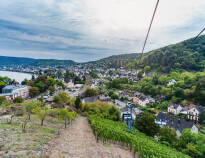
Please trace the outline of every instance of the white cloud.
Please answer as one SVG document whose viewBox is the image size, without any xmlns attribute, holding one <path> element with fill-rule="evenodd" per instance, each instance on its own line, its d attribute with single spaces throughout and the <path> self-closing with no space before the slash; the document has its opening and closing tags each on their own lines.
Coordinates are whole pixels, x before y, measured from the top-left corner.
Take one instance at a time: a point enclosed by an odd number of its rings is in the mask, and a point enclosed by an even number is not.
<svg viewBox="0 0 205 158">
<path fill-rule="evenodd" d="M 23 0 L 12 0 L 12 2 L 7 0 L 0 0 L 0 3 L 4 3 L 0 7 L 5 15 L 0 14 L 0 18 L 15 20 L 24 23 L 35 24 L 44 27 L 46 26 L 55 27 L 84 34 L 82 38 L 77 40 L 61 37 L 55 37 L 55 39 L 51 39 L 51 37 L 38 37 L 32 36 L 33 40 L 46 41 L 60 41 L 65 44 L 77 46 L 102 47 L 112 49 L 114 50 L 109 52 L 104 52 L 105 56 L 113 54 L 122 53 L 140 52 L 143 44 L 147 29 L 151 19 L 155 5 L 157 0 L 42 0 L 31 0 L 27 1 Z M 198 33 L 204 26 L 205 14 L 205 0 L 160 0 L 159 6 L 153 25 L 147 46 L 145 51 L 180 41 L 181 40 L 192 37 Z M 30 36 L 23 34 L 21 37 L 25 39 L 30 38 Z M 197 24 L 193 22 L 197 20 Z M 200 22 L 199 19 L 203 19 Z M 99 52 L 95 53 L 103 53 Z"/>
</svg>

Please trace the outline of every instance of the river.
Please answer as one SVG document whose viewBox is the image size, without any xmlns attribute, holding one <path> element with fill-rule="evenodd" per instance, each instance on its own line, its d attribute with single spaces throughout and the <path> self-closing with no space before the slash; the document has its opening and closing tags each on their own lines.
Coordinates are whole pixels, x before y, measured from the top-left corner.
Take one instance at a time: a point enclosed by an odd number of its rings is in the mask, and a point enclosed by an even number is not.
<svg viewBox="0 0 205 158">
<path fill-rule="evenodd" d="M 32 77 L 32 75 L 27 73 L 16 72 L 6 71 L 0 71 L 0 76 L 5 77 L 7 76 L 8 77 L 12 79 L 13 80 L 14 79 L 20 83 L 26 78 L 26 79 L 30 80 Z"/>
</svg>

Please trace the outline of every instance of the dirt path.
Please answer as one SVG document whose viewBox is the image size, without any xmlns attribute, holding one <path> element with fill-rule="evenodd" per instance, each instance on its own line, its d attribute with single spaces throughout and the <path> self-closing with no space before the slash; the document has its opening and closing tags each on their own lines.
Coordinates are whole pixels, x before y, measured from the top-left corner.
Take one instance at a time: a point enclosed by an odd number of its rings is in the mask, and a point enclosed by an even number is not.
<svg viewBox="0 0 205 158">
<path fill-rule="evenodd" d="M 50 150 L 49 148 L 47 154 L 50 158 L 133 158 L 133 153 L 117 145 L 110 145 L 106 144 L 104 145 L 101 143 L 97 143 L 96 140 L 88 123 L 87 118 L 79 116 L 75 122 L 62 133 L 60 137 L 55 140 L 51 145 L 51 146 Z"/>
</svg>

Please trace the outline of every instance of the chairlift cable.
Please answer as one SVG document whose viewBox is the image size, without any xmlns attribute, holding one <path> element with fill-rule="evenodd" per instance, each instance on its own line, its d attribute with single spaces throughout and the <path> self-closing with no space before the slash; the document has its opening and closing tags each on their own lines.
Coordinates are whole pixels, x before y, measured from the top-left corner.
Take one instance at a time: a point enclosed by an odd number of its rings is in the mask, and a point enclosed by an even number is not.
<svg viewBox="0 0 205 158">
<path fill-rule="evenodd" d="M 154 18 L 158 7 L 159 1 L 160 0 L 157 0 L 157 1 L 154 11 L 151 21 L 149 27 L 146 37 L 144 43 L 141 55 L 139 61 L 140 64 L 140 61 L 144 53 L 145 48 L 149 34 L 151 29 Z"/>
<path fill-rule="evenodd" d="M 205 26 L 202 30 L 193 40 L 194 42 L 205 30 Z"/>
</svg>

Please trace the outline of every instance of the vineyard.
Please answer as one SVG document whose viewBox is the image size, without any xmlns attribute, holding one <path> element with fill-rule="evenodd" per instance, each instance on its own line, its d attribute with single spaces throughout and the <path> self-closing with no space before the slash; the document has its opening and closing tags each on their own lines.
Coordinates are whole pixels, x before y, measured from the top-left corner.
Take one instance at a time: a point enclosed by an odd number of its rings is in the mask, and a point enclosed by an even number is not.
<svg viewBox="0 0 205 158">
<path fill-rule="evenodd" d="M 120 122 L 116 122 L 98 117 L 94 116 L 89 116 L 88 119 L 91 126 L 97 138 L 97 140 L 110 141 L 118 142 L 123 143 L 130 147 L 130 149 L 133 149 L 140 157 L 145 158 L 189 158 L 189 156 L 176 151 L 175 149 L 168 147 L 157 142 L 152 138 L 147 136 L 142 133 L 138 131 L 136 132 L 136 136 L 128 133 L 126 131 L 126 126 Z"/>
</svg>

